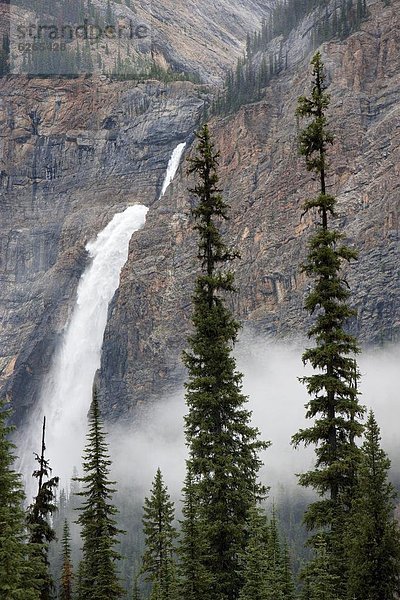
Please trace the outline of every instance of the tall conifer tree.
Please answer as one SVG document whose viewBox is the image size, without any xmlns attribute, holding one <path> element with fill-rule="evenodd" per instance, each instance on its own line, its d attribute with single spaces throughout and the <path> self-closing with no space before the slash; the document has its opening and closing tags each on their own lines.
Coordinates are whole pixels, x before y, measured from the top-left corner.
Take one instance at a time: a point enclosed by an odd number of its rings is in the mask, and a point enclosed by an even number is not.
<svg viewBox="0 0 400 600">
<path fill-rule="evenodd" d="M 239 596 L 240 600 L 294 600 L 295 595 L 289 557 L 286 545 L 282 544 L 278 530 L 278 525 L 274 507 L 271 518 L 268 520 L 261 507 L 255 505 L 250 512 L 248 523 L 248 541 L 245 553 L 242 557 L 244 583 Z"/>
<path fill-rule="evenodd" d="M 138 582 L 138 578 L 136 575 L 134 578 L 132 592 L 132 600 L 141 600 L 141 596 Z"/>
<path fill-rule="evenodd" d="M 304 268 L 305 273 L 314 280 L 314 284 L 306 299 L 306 308 L 312 316 L 316 313 L 315 322 L 309 332 L 309 337 L 316 341 L 315 347 L 307 349 L 303 355 L 303 361 L 310 364 L 316 372 L 303 379 L 311 398 L 308 403 L 306 417 L 315 421 L 309 428 L 299 431 L 293 438 L 294 446 L 316 444 L 316 468 L 299 476 L 300 485 L 314 488 L 321 498 L 310 505 L 305 516 L 305 522 L 310 529 L 320 528 L 326 532 L 328 546 L 327 551 L 332 558 L 332 572 L 340 576 L 343 594 L 346 584 L 343 541 L 345 517 L 351 497 L 351 489 L 354 484 L 358 451 L 354 440 L 361 435 L 363 428 L 360 422 L 363 412 L 358 400 L 357 382 L 359 375 L 355 357 L 359 351 L 356 339 L 345 331 L 345 323 L 356 314 L 349 306 L 350 291 L 341 273 L 342 263 L 356 259 L 357 253 L 342 243 L 342 234 L 330 227 L 330 219 L 335 217 L 336 199 L 327 190 L 327 149 L 333 142 L 333 136 L 327 125 L 326 111 L 330 102 L 330 97 L 326 91 L 324 66 L 319 51 L 312 60 L 313 76 L 311 96 L 299 98 L 297 112 L 298 117 L 309 119 L 309 123 L 300 134 L 300 153 L 305 156 L 307 169 L 316 174 L 319 181 L 319 193 L 315 198 L 305 201 L 304 211 L 314 211 L 318 216 L 316 230 L 310 241 L 308 258 Z"/>
<path fill-rule="evenodd" d="M 191 212 L 195 222 L 194 228 L 199 237 L 199 257 L 201 272 L 197 277 L 193 299 L 193 318 L 194 331 L 189 340 L 190 349 L 182 356 L 188 371 L 188 381 L 186 385 L 186 398 L 188 413 L 185 422 L 189 457 L 207 548 L 202 562 L 208 572 L 210 583 L 206 596 L 211 600 L 237 600 L 243 581 L 239 568 L 239 556 L 246 546 L 246 521 L 249 509 L 254 505 L 255 500 L 266 492 L 256 481 L 260 465 L 259 451 L 267 446 L 258 439 L 259 431 L 250 425 L 251 414 L 246 407 L 246 399 L 241 390 L 242 375 L 237 372 L 232 350 L 238 334 L 239 325 L 226 306 L 225 296 L 234 291 L 234 275 L 226 266 L 238 253 L 230 251 L 223 240 L 219 228 L 228 218 L 228 206 L 224 201 L 218 188 L 217 168 L 219 155 L 214 149 L 207 124 L 197 134 L 198 140 L 197 155 L 190 160 L 189 174 L 197 176 L 196 186 L 189 191 L 199 200 Z"/>
<path fill-rule="evenodd" d="M 111 501 L 114 491 L 115 482 L 109 481 L 110 465 L 106 435 L 103 428 L 98 401 L 97 391 L 94 386 L 92 403 L 89 418 L 89 428 L 83 461 L 84 476 L 76 479 L 82 484 L 82 489 L 78 494 L 83 500 L 77 522 L 82 526 L 83 550 L 83 556 L 78 575 L 78 586 L 77 593 L 79 600 L 107 600 L 119 598 L 125 594 L 119 582 L 116 562 L 120 557 L 114 548 L 117 542 L 117 535 L 122 532 L 118 529 L 114 517 L 118 511 Z"/>
<path fill-rule="evenodd" d="M 181 534 L 178 552 L 180 561 L 179 563 L 180 589 L 182 596 L 187 600 L 197 600 L 204 597 L 208 588 L 209 583 L 209 575 L 202 561 L 206 548 L 205 538 L 202 525 L 191 466 L 189 462 L 187 469 L 187 473 L 183 490 L 184 495 L 182 512 L 183 518 L 181 522 Z"/>
<path fill-rule="evenodd" d="M 264 512 L 260 507 L 255 505 L 249 510 L 248 523 L 248 540 L 246 550 L 241 557 L 242 564 L 241 568 L 243 575 L 243 584 L 239 596 L 239 600 L 266 600 L 267 596 L 268 564 L 268 543 L 269 539 L 267 518 Z"/>
<path fill-rule="evenodd" d="M 37 478 L 38 482 L 38 493 L 28 510 L 27 519 L 31 557 L 37 559 L 38 568 L 36 572 L 36 578 L 41 600 L 52 600 L 54 589 L 54 583 L 50 574 L 48 554 L 50 541 L 55 540 L 56 536 L 55 532 L 50 522 L 52 515 L 56 512 L 57 508 L 55 500 L 55 490 L 59 481 L 59 477 L 51 477 L 51 469 L 48 461 L 45 457 L 45 447 L 46 419 L 44 416 L 43 423 L 41 449 L 40 455 L 35 452 L 35 459 L 38 464 L 38 468 L 33 473 L 33 477 Z"/>
<path fill-rule="evenodd" d="M 73 588 L 73 568 L 71 558 L 71 552 L 70 533 L 68 521 L 65 519 L 63 528 L 62 547 L 62 568 L 60 584 L 60 600 L 72 600 L 73 596 L 72 594 Z"/>
<path fill-rule="evenodd" d="M 145 499 L 143 521 L 145 537 L 145 550 L 142 562 L 142 573 L 146 574 L 148 580 L 153 584 L 151 596 L 151 600 L 177 600 L 177 582 L 174 558 L 175 551 L 174 544 L 177 534 L 173 525 L 174 517 L 174 506 L 170 499 L 167 488 L 164 484 L 161 472 L 158 467 L 153 483 L 150 497 Z"/>
<path fill-rule="evenodd" d="M 28 550 L 25 521 L 25 515 L 22 505 L 25 497 L 20 474 L 15 471 L 13 467 L 15 459 L 14 451 L 16 446 L 8 439 L 13 429 L 5 424 L 10 412 L 4 409 L 4 402 L 0 399 L 0 597 L 9 600 L 39 600 L 39 593 L 33 583 L 34 570 L 37 566 L 28 560 Z"/>
<path fill-rule="evenodd" d="M 301 600 L 343 600 L 344 598 L 340 591 L 341 584 L 340 577 L 336 574 L 332 573 L 332 564 L 333 558 L 327 547 L 326 543 L 322 536 L 317 536 L 314 541 L 315 557 L 306 567 L 302 574 L 304 584 L 301 597 Z"/>
<path fill-rule="evenodd" d="M 396 492 L 388 477 L 391 462 L 380 445 L 380 430 L 372 410 L 367 421 L 356 490 L 356 495 L 353 504 L 346 545 L 349 564 L 349 592 L 348 597 L 352 600 L 392 600 L 400 595 L 400 532 L 398 523 L 394 516 Z"/>
</svg>

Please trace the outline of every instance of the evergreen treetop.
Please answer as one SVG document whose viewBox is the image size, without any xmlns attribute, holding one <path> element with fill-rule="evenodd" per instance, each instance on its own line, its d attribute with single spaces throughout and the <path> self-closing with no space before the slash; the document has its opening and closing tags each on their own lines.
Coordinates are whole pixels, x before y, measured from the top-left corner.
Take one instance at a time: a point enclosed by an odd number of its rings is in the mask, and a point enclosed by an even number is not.
<svg viewBox="0 0 400 600">
<path fill-rule="evenodd" d="M 52 600 L 54 589 L 54 584 L 49 569 L 50 564 L 48 559 L 49 545 L 51 541 L 55 540 L 56 535 L 50 520 L 52 516 L 57 510 L 55 499 L 55 489 L 58 485 L 59 477 L 50 477 L 51 473 L 49 462 L 45 457 L 45 452 L 46 448 L 45 443 L 46 419 L 44 416 L 43 423 L 41 449 L 40 455 L 35 452 L 35 459 L 39 466 L 33 473 L 33 477 L 37 478 L 38 482 L 38 491 L 33 503 L 29 506 L 26 520 L 27 520 L 29 534 L 29 542 L 31 558 L 35 557 L 37 560 L 38 568 L 35 576 L 40 594 L 41 600 Z"/>
<path fill-rule="evenodd" d="M 240 591 L 239 600 L 265 600 L 267 592 L 266 588 L 267 584 L 269 567 L 268 562 L 268 524 L 266 516 L 263 510 L 259 506 L 255 505 L 249 510 L 248 517 L 248 540 L 245 552 L 241 555 L 243 579 L 243 585 Z"/>
<path fill-rule="evenodd" d="M 62 547 L 62 568 L 60 586 L 60 600 L 72 600 L 73 584 L 73 570 L 71 558 L 71 552 L 70 533 L 68 521 L 65 519 L 63 528 Z"/>
<path fill-rule="evenodd" d="M 202 526 L 194 479 L 190 462 L 187 463 L 187 473 L 183 489 L 183 505 L 180 537 L 178 551 L 180 562 L 179 560 L 178 570 L 180 578 L 180 588 L 182 596 L 187 600 L 199 600 L 205 597 L 206 592 L 210 583 L 209 576 L 203 562 L 203 558 L 206 552 L 206 542 Z"/>
<path fill-rule="evenodd" d="M 106 438 L 101 419 L 97 391 L 94 386 L 92 403 L 89 416 L 89 430 L 87 436 L 87 444 L 84 451 L 83 466 L 84 475 L 75 479 L 82 484 L 82 489 L 76 494 L 84 499 L 81 505 L 78 509 L 80 513 L 77 522 L 82 526 L 83 552 L 82 563 L 80 567 L 78 595 L 80 600 L 106 600 L 123 596 L 124 592 L 118 580 L 116 561 L 120 558 L 119 554 L 115 549 L 118 534 L 123 533 L 116 525 L 115 516 L 118 512 L 112 501 L 115 483 L 109 480 L 111 462 L 109 458 Z"/>
<path fill-rule="evenodd" d="M 394 515 L 395 501 L 397 494 L 388 477 L 390 466 L 390 460 L 380 444 L 381 440 L 380 430 L 372 410 L 366 423 L 365 440 L 361 449 L 361 460 L 359 465 L 355 497 L 352 507 L 347 538 L 349 569 L 349 598 L 356 600 L 391 600 L 400 594 L 400 532 L 399 525 Z"/>
<path fill-rule="evenodd" d="M 171 501 L 167 488 L 164 484 L 161 471 L 158 467 L 152 486 L 150 497 L 145 499 L 143 522 L 145 538 L 145 550 L 142 561 L 142 567 L 141 571 L 153 585 L 151 598 L 155 600 L 176 600 L 177 594 L 177 586 L 176 571 L 174 562 L 176 531 L 173 525 L 174 517 L 174 505 Z"/>
<path fill-rule="evenodd" d="M 25 514 L 23 510 L 24 493 L 20 474 L 14 470 L 15 454 L 15 445 L 8 439 L 13 429 L 6 424 L 9 417 L 10 411 L 6 410 L 4 401 L 0 399 L 0 597 L 9 600 L 40 600 L 39 593 L 33 581 L 37 563 L 28 562 L 29 558 L 25 522 Z"/>
<path fill-rule="evenodd" d="M 185 385 L 188 415 L 184 418 L 190 465 L 207 548 L 202 561 L 211 583 L 207 595 L 212 600 L 232 600 L 237 599 L 243 580 L 238 569 L 238 558 L 246 543 L 246 525 L 247 513 L 257 499 L 265 494 L 265 489 L 256 481 L 261 463 L 258 453 L 269 445 L 258 440 L 259 431 L 250 424 L 251 414 L 246 406 L 247 398 L 241 393 L 242 375 L 236 371 L 236 364 L 232 352 L 240 326 L 226 306 L 225 295 L 234 291 L 234 276 L 226 265 L 239 255 L 226 246 L 220 231 L 222 223 L 227 220 L 229 207 L 223 199 L 218 184 L 217 170 L 219 154 L 215 151 L 207 124 L 197 134 L 198 142 L 197 153 L 190 161 L 189 173 L 196 176 L 196 185 L 190 191 L 198 200 L 191 212 L 198 237 L 199 258 L 201 270 L 197 278 L 193 298 L 193 333 L 189 338 L 189 350 L 183 353 L 183 360 L 188 370 L 188 380 Z"/>
<path fill-rule="evenodd" d="M 343 243 L 343 235 L 330 226 L 330 219 L 336 216 L 336 198 L 327 191 L 327 149 L 333 142 L 333 136 L 328 127 L 326 114 L 330 101 L 321 54 L 317 52 L 312 60 L 312 87 L 310 96 L 300 96 L 296 113 L 298 117 L 308 119 L 308 123 L 300 134 L 300 153 L 305 157 L 307 169 L 316 174 L 319 182 L 319 193 L 313 198 L 305 202 L 304 209 L 317 215 L 316 229 L 310 240 L 307 261 L 302 270 L 313 280 L 313 286 L 306 298 L 305 309 L 316 318 L 308 334 L 315 342 L 315 346 L 305 350 L 302 362 L 311 364 L 314 374 L 302 378 L 310 397 L 307 407 L 306 418 L 315 420 L 311 426 L 301 430 L 293 436 L 293 444 L 315 445 L 316 463 L 315 468 L 299 476 L 300 485 L 314 488 L 321 498 L 310 505 L 305 514 L 305 523 L 309 529 L 319 529 L 324 536 L 331 562 L 332 576 L 340 576 L 341 593 L 346 594 L 346 567 L 344 545 L 345 519 L 350 507 L 355 483 L 359 452 L 354 440 L 362 434 L 363 428 L 361 421 L 364 411 L 359 402 L 358 382 L 359 374 L 356 359 L 359 349 L 357 341 L 345 328 L 349 319 L 355 316 L 355 312 L 349 305 L 350 290 L 341 273 L 343 261 L 355 260 L 358 254 Z"/>
</svg>

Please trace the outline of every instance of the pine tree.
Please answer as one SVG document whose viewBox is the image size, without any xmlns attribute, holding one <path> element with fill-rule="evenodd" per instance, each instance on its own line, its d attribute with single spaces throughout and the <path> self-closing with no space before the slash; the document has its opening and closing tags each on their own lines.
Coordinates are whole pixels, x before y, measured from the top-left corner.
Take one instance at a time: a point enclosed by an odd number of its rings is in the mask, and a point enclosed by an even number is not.
<svg viewBox="0 0 400 600">
<path fill-rule="evenodd" d="M 246 407 L 246 399 L 241 390 L 242 375 L 237 372 L 232 350 L 240 326 L 225 305 L 224 295 L 234 291 L 232 272 L 222 269 L 238 254 L 229 250 L 223 240 L 219 228 L 220 224 L 228 218 L 228 206 L 224 201 L 218 188 L 217 164 L 219 155 L 215 150 L 206 124 L 197 135 L 199 142 L 196 157 L 190 160 L 189 174 L 196 174 L 199 182 L 191 191 L 198 199 L 198 203 L 191 211 L 199 238 L 199 257 L 202 271 L 197 278 L 193 299 L 193 318 L 194 332 L 189 339 L 190 350 L 184 353 L 183 359 L 188 371 L 188 381 L 186 385 L 186 399 L 188 411 L 185 421 L 189 458 L 207 549 L 202 561 L 207 570 L 210 583 L 207 597 L 211 600 L 234 600 L 238 597 L 242 582 L 238 561 L 246 546 L 246 522 L 248 511 L 265 491 L 257 482 L 257 476 L 261 463 L 258 452 L 268 445 L 258 440 L 259 431 L 250 425 L 251 414 Z"/>
<path fill-rule="evenodd" d="M 84 581 L 84 563 L 82 559 L 78 565 L 76 573 L 76 577 L 74 579 L 74 597 L 77 600 L 85 600 Z"/>
<path fill-rule="evenodd" d="M 137 575 L 134 579 L 132 593 L 132 600 L 141 600 L 141 597 L 138 583 L 138 579 Z"/>
<path fill-rule="evenodd" d="M 400 532 L 398 523 L 394 517 L 396 492 L 393 486 L 388 480 L 388 474 L 390 467 L 390 460 L 380 446 L 380 430 L 372 410 L 367 421 L 361 461 L 358 471 L 358 480 L 347 539 L 349 570 L 349 598 L 353 600 L 392 600 L 400 594 Z"/>
<path fill-rule="evenodd" d="M 73 569 L 71 559 L 70 533 L 68 521 L 65 519 L 64 524 L 62 542 L 62 568 L 60 586 L 60 600 L 72 600 L 73 578 Z"/>
<path fill-rule="evenodd" d="M 167 488 L 164 484 L 161 472 L 158 467 L 152 486 L 150 498 L 145 498 L 143 522 L 145 538 L 145 551 L 143 556 L 141 573 L 146 574 L 147 580 L 153 583 L 151 596 L 152 600 L 175 600 L 177 596 L 177 583 L 174 559 L 174 544 L 177 534 L 173 525 L 174 517 L 174 506 L 170 499 Z"/>
<path fill-rule="evenodd" d="M 338 591 L 340 588 L 340 577 L 332 573 L 332 569 L 331 564 L 334 559 L 330 554 L 327 548 L 326 542 L 322 536 L 317 536 L 314 543 L 315 558 L 309 564 L 303 572 L 302 577 L 304 581 L 304 585 L 301 596 L 302 600 L 338 600 L 343 598 Z"/>
<path fill-rule="evenodd" d="M 287 542 L 284 543 L 282 562 L 282 584 L 283 598 L 286 600 L 295 600 L 296 596 L 292 570 L 290 558 L 289 549 Z"/>
<path fill-rule="evenodd" d="M 32 583 L 33 575 L 32 569 L 36 567 L 28 562 L 28 550 L 25 525 L 25 514 L 22 507 L 25 497 L 20 474 L 13 469 L 15 458 L 14 451 L 16 446 L 8 439 L 13 429 L 5 424 L 10 414 L 4 407 L 4 402 L 0 399 L 0 597 L 9 600 L 39 600 L 40 596 Z"/>
<path fill-rule="evenodd" d="M 206 549 L 204 534 L 202 530 L 201 522 L 196 495 L 196 488 L 190 463 L 187 466 L 187 473 L 183 490 L 184 498 L 184 502 L 182 511 L 183 519 L 181 522 L 181 536 L 178 551 L 180 561 L 179 565 L 180 585 L 181 596 L 188 600 L 196 600 L 204 598 L 209 582 L 207 572 L 202 562 Z"/>
<path fill-rule="evenodd" d="M 269 521 L 261 507 L 257 506 L 251 509 L 249 518 L 248 533 L 248 541 L 245 553 L 242 557 L 242 568 L 244 579 L 244 584 L 239 596 L 239 600 L 294 600 L 295 594 L 287 546 L 282 544 L 279 533 L 275 509 L 274 507 Z"/>
<path fill-rule="evenodd" d="M 268 524 L 266 516 L 263 510 L 258 506 L 254 506 L 249 510 L 248 523 L 248 540 L 245 553 L 241 557 L 242 562 L 243 584 L 239 596 L 239 600 L 265 600 L 267 596 L 268 554 L 267 555 L 268 531 Z"/>
<path fill-rule="evenodd" d="M 79 571 L 78 594 L 79 600 L 108 600 L 121 597 L 125 594 L 118 580 L 116 562 L 120 557 L 114 548 L 117 535 L 123 532 L 118 529 L 114 517 L 118 511 L 115 506 L 111 503 L 115 482 L 109 481 L 110 465 L 106 436 L 103 428 L 98 401 L 97 390 L 93 388 L 93 398 L 89 418 L 89 431 L 87 437 L 87 444 L 84 451 L 83 466 L 84 475 L 76 480 L 82 484 L 82 490 L 77 494 L 84 499 L 79 509 L 80 514 L 77 521 L 82 527 L 83 549 L 83 556 Z"/>
<path fill-rule="evenodd" d="M 56 512 L 57 508 L 55 501 L 55 490 L 59 481 L 59 477 L 50 477 L 51 473 L 49 462 L 45 457 L 45 447 L 46 420 L 45 416 L 43 420 L 41 451 L 40 455 L 35 452 L 35 459 L 39 466 L 33 473 L 33 477 L 38 478 L 38 492 L 36 497 L 28 509 L 27 518 L 31 556 L 37 558 L 39 568 L 37 569 L 36 578 L 41 600 L 52 600 L 54 589 L 54 584 L 49 569 L 48 551 L 50 542 L 56 539 L 55 531 L 50 523 L 51 516 Z"/>
<path fill-rule="evenodd" d="M 343 533 L 345 529 L 345 516 L 351 500 L 351 490 L 354 484 L 358 452 L 355 440 L 362 432 L 363 428 L 360 422 L 363 410 L 358 401 L 357 383 L 359 375 L 355 357 L 359 351 L 356 339 L 344 330 L 345 323 L 356 314 L 348 305 L 350 292 L 341 274 L 342 262 L 356 259 L 357 253 L 342 243 L 342 235 L 336 230 L 329 228 L 329 217 L 335 217 L 336 199 L 326 191 L 327 147 L 333 143 L 333 137 L 327 126 L 326 111 L 331 100 L 326 90 L 324 67 L 319 51 L 312 60 L 313 72 L 313 83 L 311 96 L 299 98 L 297 113 L 298 117 L 310 119 L 310 124 L 300 133 L 300 153 L 305 156 L 307 169 L 317 175 L 320 187 L 318 196 L 304 203 L 305 212 L 315 210 L 319 217 L 315 232 L 310 241 L 308 259 L 303 269 L 314 281 L 314 285 L 306 299 L 306 308 L 311 315 L 316 314 L 315 323 L 309 331 L 309 337 L 315 339 L 317 345 L 304 351 L 303 361 L 310 364 L 317 373 L 303 378 L 311 398 L 307 406 L 307 419 L 315 419 L 314 424 L 293 436 L 293 442 L 296 447 L 301 443 L 316 444 L 316 468 L 299 476 L 300 485 L 313 488 L 322 498 L 309 506 L 305 516 L 305 522 L 309 529 L 323 529 L 332 561 L 333 572 L 341 575 L 342 594 L 346 584 L 343 539 Z"/>
<path fill-rule="evenodd" d="M 276 513 L 274 505 L 272 512 L 272 516 L 268 525 L 267 538 L 267 554 L 267 572 L 265 582 L 265 600 L 293 600 L 295 595 L 294 590 L 293 579 L 288 548 L 286 542 L 282 541 L 279 533 Z"/>
</svg>

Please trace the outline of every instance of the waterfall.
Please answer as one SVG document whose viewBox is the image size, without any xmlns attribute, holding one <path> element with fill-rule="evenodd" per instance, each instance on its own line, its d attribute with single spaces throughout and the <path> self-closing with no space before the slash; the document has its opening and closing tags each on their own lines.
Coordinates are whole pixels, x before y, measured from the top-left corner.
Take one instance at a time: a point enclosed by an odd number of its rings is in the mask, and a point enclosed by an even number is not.
<svg viewBox="0 0 400 600">
<path fill-rule="evenodd" d="M 164 195 L 168 187 L 173 180 L 178 169 L 183 152 L 186 146 L 186 142 L 178 145 L 174 150 L 168 164 L 167 171 L 162 188 L 160 198 Z"/>
<path fill-rule="evenodd" d="M 101 363 L 101 352 L 109 305 L 119 285 L 120 273 L 128 257 L 129 243 L 132 235 L 144 225 L 148 208 L 142 205 L 134 205 L 115 215 L 106 227 L 86 247 L 90 260 L 78 284 L 77 299 L 70 318 L 65 328 L 60 345 L 56 352 L 48 374 L 44 382 L 40 399 L 28 432 L 21 444 L 25 451 L 21 468 L 26 476 L 27 488 L 30 492 L 31 473 L 34 468 L 29 458 L 34 450 L 37 450 L 40 439 L 40 424 L 44 413 L 47 418 L 47 434 L 46 438 L 47 454 L 54 472 L 59 476 L 64 484 L 70 479 L 73 467 L 80 466 L 87 428 L 87 415 L 91 401 L 91 394 L 94 377 Z M 160 199 L 175 176 L 186 144 L 179 144 L 172 154 L 167 169 Z"/>
</svg>

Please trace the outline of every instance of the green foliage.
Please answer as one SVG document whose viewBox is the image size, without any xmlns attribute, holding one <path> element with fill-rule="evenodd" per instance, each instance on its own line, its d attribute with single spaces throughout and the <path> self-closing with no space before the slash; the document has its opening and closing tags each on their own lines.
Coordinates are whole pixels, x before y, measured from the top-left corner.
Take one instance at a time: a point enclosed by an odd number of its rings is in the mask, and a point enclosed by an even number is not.
<svg viewBox="0 0 400 600">
<path fill-rule="evenodd" d="M 6 76 L 9 72 L 9 61 L 10 43 L 8 35 L 3 35 L 0 41 L 0 77 Z"/>
<path fill-rule="evenodd" d="M 224 91 L 216 100 L 213 108 L 214 112 L 225 114 L 236 110 L 244 104 L 260 100 L 263 96 L 263 90 L 273 78 L 288 67 L 288 39 L 292 31 L 298 27 L 304 18 L 313 12 L 313 17 L 315 24 L 312 31 L 310 50 L 316 49 L 321 43 L 337 37 L 343 39 L 358 29 L 361 23 L 368 15 L 366 0 L 337 0 L 332 11 L 329 7 L 331 0 L 287 0 L 276 3 L 269 18 L 263 20 L 261 30 L 247 37 L 246 52 L 243 58 L 239 58 L 235 69 L 231 70 L 226 77 Z"/>
<path fill-rule="evenodd" d="M 347 542 L 349 569 L 349 600 L 391 600 L 400 594 L 400 534 L 398 522 L 394 517 L 395 499 L 397 494 L 388 479 L 390 460 L 380 446 L 380 430 L 371 410 L 367 422 L 358 475 L 355 497 L 352 508 L 348 531 Z"/>
<path fill-rule="evenodd" d="M 335 559 L 328 551 L 326 542 L 324 540 L 323 536 L 318 536 L 315 540 L 314 545 L 315 551 L 315 555 L 313 559 L 307 566 L 303 573 L 302 577 L 304 582 L 301 598 L 303 600 L 338 600 L 343 597 L 339 595 L 340 583 L 340 576 L 332 574 L 332 563 Z"/>
<path fill-rule="evenodd" d="M 239 595 L 239 600 L 265 600 L 268 571 L 268 547 L 269 535 L 267 518 L 263 510 L 258 506 L 254 506 L 249 510 L 248 517 L 248 540 L 245 552 L 241 555 L 243 580 L 243 586 Z"/>
<path fill-rule="evenodd" d="M 123 60 L 119 57 L 117 57 L 114 68 L 111 72 L 107 73 L 112 81 L 144 81 L 153 79 L 167 83 L 178 81 L 189 81 L 193 83 L 201 83 L 201 79 L 197 74 L 183 71 L 178 72 L 171 69 L 165 69 L 158 65 L 153 61 L 149 63 L 146 61 L 140 62 L 133 62 L 128 58 Z"/>
<path fill-rule="evenodd" d="M 132 600 L 141 600 L 141 597 L 138 582 L 138 578 L 136 577 L 135 576 L 134 580 L 132 592 Z"/>
<path fill-rule="evenodd" d="M 111 502 L 114 491 L 114 483 L 108 480 L 111 462 L 108 457 L 108 451 L 105 432 L 102 425 L 96 389 L 94 387 L 92 404 L 89 419 L 89 428 L 83 461 L 84 476 L 76 480 L 82 484 L 82 490 L 77 494 L 85 500 L 79 510 L 80 514 L 77 521 L 82 527 L 83 549 L 83 556 L 79 570 L 77 596 L 79 600 L 106 600 L 123 596 L 124 592 L 118 580 L 116 562 L 120 557 L 114 548 L 118 534 L 123 533 L 117 527 L 114 517 L 118 510 Z"/>
<path fill-rule="evenodd" d="M 35 561 L 29 561 L 29 557 L 25 524 L 25 516 L 22 506 L 24 499 L 24 494 L 20 474 L 15 471 L 13 467 L 15 459 L 14 451 L 16 446 L 8 439 L 12 429 L 5 424 L 10 412 L 4 409 L 4 402 L 0 399 L 0 597 L 9 600 L 40 600 L 39 593 L 34 584 L 33 579 L 36 566 Z"/>
<path fill-rule="evenodd" d="M 309 244 L 309 254 L 303 269 L 315 283 L 307 296 L 305 306 L 311 315 L 316 314 L 315 323 L 309 331 L 309 337 L 316 341 L 315 347 L 307 349 L 303 355 L 303 361 L 310 364 L 316 372 L 301 380 L 306 384 L 310 399 L 307 405 L 306 418 L 315 420 L 313 425 L 300 431 L 292 437 L 295 446 L 312 444 L 316 446 L 316 463 L 314 469 L 299 476 L 300 485 L 313 488 L 322 498 L 311 504 L 306 512 L 305 521 L 309 529 L 328 528 L 329 534 L 325 538 L 332 561 L 332 573 L 341 573 L 344 586 L 346 565 L 344 560 L 343 533 L 346 527 L 345 517 L 351 503 L 359 454 L 354 440 L 362 434 L 363 427 L 359 420 L 364 412 L 359 403 L 357 385 L 359 375 L 355 356 L 359 351 L 356 339 L 345 331 L 346 322 L 356 314 L 348 305 L 350 290 L 341 275 L 342 263 L 356 258 L 356 253 L 341 242 L 342 235 L 328 226 L 329 216 L 334 216 L 336 201 L 326 190 L 327 149 L 334 139 L 327 127 L 325 112 L 329 105 L 330 98 L 326 92 L 325 75 L 321 56 L 318 52 L 312 60 L 313 74 L 313 84 L 310 96 L 299 98 L 297 115 L 302 118 L 309 118 L 309 122 L 300 135 L 300 153 L 305 156 L 307 168 L 318 176 L 320 190 L 316 198 L 306 201 L 304 208 L 306 212 L 312 210 L 317 213 L 319 220 Z"/>
<path fill-rule="evenodd" d="M 275 509 L 269 522 L 264 512 L 258 505 L 249 510 L 248 525 L 248 541 L 245 553 L 241 557 L 244 583 L 239 596 L 239 600 L 294 600 L 295 594 L 287 545 L 282 543 L 279 535 Z"/>
<path fill-rule="evenodd" d="M 147 580 L 152 583 L 151 600 L 177 600 L 177 585 L 176 570 L 174 562 L 174 544 L 177 534 L 173 525 L 174 517 L 174 506 L 170 499 L 167 489 L 163 482 L 161 471 L 158 468 L 152 486 L 150 498 L 145 498 L 143 522 L 146 546 L 142 563 L 142 573 L 146 574 Z"/>
<path fill-rule="evenodd" d="M 60 585 L 60 600 L 72 600 L 73 580 L 73 569 L 71 559 L 71 545 L 69 525 L 67 520 L 65 519 L 64 524 L 62 542 L 62 569 Z"/>
<path fill-rule="evenodd" d="M 180 561 L 179 568 L 181 596 L 188 600 L 196 600 L 205 597 L 206 592 L 210 583 L 210 577 L 202 561 L 202 557 L 206 554 L 206 542 L 202 526 L 202 524 L 196 492 L 196 488 L 190 463 L 188 463 L 185 484 L 183 489 L 184 501 L 182 512 L 183 516 L 181 523 L 181 536 L 178 550 Z"/>
<path fill-rule="evenodd" d="M 27 515 L 27 520 L 31 558 L 37 558 L 37 567 L 35 577 L 40 594 L 41 600 L 51 600 L 53 596 L 54 584 L 50 574 L 48 557 L 49 545 L 51 541 L 55 539 L 55 531 L 50 523 L 50 519 L 57 509 L 55 501 L 55 488 L 58 486 L 59 477 L 50 477 L 51 471 L 48 460 L 45 459 L 45 437 L 46 419 L 44 418 L 43 423 L 43 427 L 41 451 L 41 455 L 35 454 L 35 459 L 39 466 L 39 468 L 33 472 L 33 477 L 38 478 L 38 492 L 33 504 L 30 505 Z"/>
<path fill-rule="evenodd" d="M 217 171 L 218 156 L 211 141 L 207 124 L 197 135 L 199 141 L 196 156 L 190 160 L 189 173 L 197 176 L 196 186 L 189 191 L 199 200 L 191 212 L 195 222 L 194 229 L 199 235 L 199 259 L 202 271 L 197 278 L 193 299 L 193 333 L 189 339 L 190 350 L 184 353 L 183 359 L 188 371 L 188 380 L 186 384 L 186 400 L 189 411 L 185 419 L 187 444 L 189 448 L 189 463 L 193 479 L 193 485 L 206 546 L 202 562 L 207 571 L 210 584 L 207 598 L 220 600 L 237 598 L 243 580 L 238 568 L 238 555 L 244 551 L 246 541 L 246 520 L 248 511 L 257 499 L 265 494 L 265 490 L 256 480 L 261 463 L 258 452 L 269 445 L 258 440 L 258 430 L 250 426 L 251 413 L 245 407 L 247 399 L 241 392 L 242 376 L 237 370 L 232 351 L 240 326 L 225 305 L 225 294 L 234 291 L 234 274 L 225 268 L 227 263 L 237 257 L 237 253 L 229 250 L 223 240 L 219 229 L 221 222 L 227 220 L 228 207 L 220 194 Z"/>
</svg>

